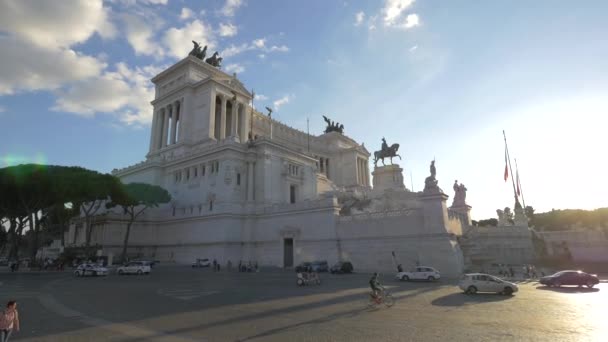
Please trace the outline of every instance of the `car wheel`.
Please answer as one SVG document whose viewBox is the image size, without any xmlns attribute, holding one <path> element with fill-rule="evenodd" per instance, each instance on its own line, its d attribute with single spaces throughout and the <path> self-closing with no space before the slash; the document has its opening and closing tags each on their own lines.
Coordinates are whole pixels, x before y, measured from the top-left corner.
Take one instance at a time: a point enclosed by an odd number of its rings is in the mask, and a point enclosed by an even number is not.
<svg viewBox="0 0 608 342">
<path fill-rule="evenodd" d="M 467 293 L 470 294 L 475 294 L 477 292 L 477 288 L 474 286 L 469 286 L 467 289 Z"/>
<path fill-rule="evenodd" d="M 513 294 L 513 289 L 510 287 L 505 287 L 503 291 L 503 294 L 509 296 Z"/>
<path fill-rule="evenodd" d="M 297 281 L 297 285 L 299 286 L 303 286 L 304 285 L 304 281 L 302 279 L 298 279 Z"/>
<path fill-rule="evenodd" d="M 588 281 L 586 285 L 588 288 L 593 288 L 595 284 L 591 281 Z"/>
<path fill-rule="evenodd" d="M 92 276 L 97 276 L 97 272 L 95 270 L 92 274 Z"/>
<path fill-rule="evenodd" d="M 137 273 L 138 275 L 142 275 L 143 274 L 142 270 L 138 270 Z"/>
<path fill-rule="evenodd" d="M 124 274 L 123 270 L 118 270 L 118 275 L 123 275 Z"/>
<path fill-rule="evenodd" d="M 553 284 L 553 286 L 557 287 L 561 287 L 561 283 L 559 281 L 555 281 Z"/>
<path fill-rule="evenodd" d="M 435 277 L 431 276 L 430 276 L 426 279 L 431 282 L 435 281 Z"/>
<path fill-rule="evenodd" d="M 407 275 L 403 275 L 401 279 L 403 281 L 409 281 L 409 277 Z"/>
</svg>

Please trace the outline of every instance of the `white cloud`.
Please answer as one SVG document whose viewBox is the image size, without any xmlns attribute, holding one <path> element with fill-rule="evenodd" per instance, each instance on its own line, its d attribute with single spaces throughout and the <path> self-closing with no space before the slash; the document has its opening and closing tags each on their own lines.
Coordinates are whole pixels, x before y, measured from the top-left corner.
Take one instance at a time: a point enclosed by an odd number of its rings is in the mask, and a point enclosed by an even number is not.
<svg viewBox="0 0 608 342">
<path fill-rule="evenodd" d="M 224 24 L 225 23 L 220 23 L 219 28 L 219 35 L 223 37 L 229 37 L 234 36 L 236 35 L 238 30 L 236 26 L 230 23 Z"/>
<path fill-rule="evenodd" d="M 261 49 L 265 47 L 265 43 L 266 39 L 264 38 L 259 38 L 261 39 L 257 39 L 252 42 L 253 46 L 255 46 L 257 48 Z"/>
<path fill-rule="evenodd" d="M 215 44 L 213 32 L 210 26 L 206 25 L 198 19 L 193 21 L 181 28 L 177 28 L 173 27 L 166 31 L 163 38 L 163 42 L 169 55 L 173 56 L 180 59 L 186 57 L 188 53 L 192 48 L 192 40 L 199 42 L 203 46 L 207 45 L 211 49 Z"/>
<path fill-rule="evenodd" d="M 180 19 L 182 20 L 186 20 L 191 18 L 194 17 L 194 12 L 190 9 L 185 7 L 181 9 Z"/>
<path fill-rule="evenodd" d="M 123 19 L 126 29 L 126 38 L 134 50 L 137 55 L 154 55 L 159 57 L 163 57 L 164 51 L 159 44 L 154 43 L 153 39 L 154 33 L 154 29 L 147 24 L 142 17 L 128 14 L 124 14 Z"/>
<path fill-rule="evenodd" d="M 261 59 L 265 59 L 266 57 L 266 55 L 264 54 L 260 54 L 257 56 Z"/>
<path fill-rule="evenodd" d="M 268 97 L 264 95 L 260 94 L 255 94 L 255 95 L 254 99 L 257 100 L 263 101 L 268 99 Z"/>
<path fill-rule="evenodd" d="M 3 106 L 0 106 L 0 113 L 7 111 L 5 110 L 7 109 Z"/>
<path fill-rule="evenodd" d="M 74 0 L 56 1 L 20 0 L 18 1 L 0 1 L 0 31 L 5 31 L 25 39 L 32 43 L 44 48 L 68 47 L 74 44 L 87 41 L 95 32 L 104 38 L 111 38 L 117 33 L 109 18 L 109 9 L 104 7 L 101 0 Z"/>
<path fill-rule="evenodd" d="M 244 43 L 240 45 L 231 45 L 222 51 L 221 54 L 222 57 L 231 57 L 247 51 L 256 50 L 260 50 L 266 53 L 277 52 L 288 52 L 289 48 L 284 45 L 278 46 L 274 45 L 270 47 L 266 46 L 266 39 L 264 38 L 254 39 L 250 44 Z M 264 58 L 267 56 L 264 54 L 259 54 L 258 57 Z"/>
<path fill-rule="evenodd" d="M 272 52 L 276 51 L 281 52 L 288 52 L 289 50 L 289 48 L 287 46 L 283 45 L 281 46 L 273 46 L 267 51 Z"/>
<path fill-rule="evenodd" d="M 408 15 L 407 15 L 405 20 L 401 26 L 403 28 L 408 29 L 419 25 L 419 16 L 416 14 L 410 14 Z"/>
<path fill-rule="evenodd" d="M 395 25 L 397 20 L 405 10 L 413 4 L 415 0 L 386 0 L 383 8 L 384 18 L 384 22 L 386 26 L 391 26 Z"/>
<path fill-rule="evenodd" d="M 98 113 L 113 113 L 120 121 L 129 125 L 141 125 L 150 123 L 152 115 L 152 107 L 149 102 L 154 98 L 154 87 L 147 81 L 152 77 L 160 72 L 162 68 L 153 66 L 131 69 L 125 63 L 118 63 L 113 72 L 106 72 L 100 76 L 77 82 L 65 90 L 57 92 L 58 97 L 52 110 L 63 111 L 90 117 Z"/>
<path fill-rule="evenodd" d="M 12 94 L 21 91 L 49 90 L 58 88 L 66 83 L 84 79 L 98 75 L 106 66 L 103 62 L 93 57 L 84 55 L 68 48 L 44 48 L 13 37 L 0 37 L 0 62 L 0 95 Z"/>
<path fill-rule="evenodd" d="M 242 65 L 235 63 L 231 64 L 226 65 L 224 69 L 227 73 L 234 72 L 238 74 L 238 73 L 242 73 L 245 69 Z"/>
<path fill-rule="evenodd" d="M 418 47 L 419 46 L 415 45 L 409 48 L 410 53 L 411 52 L 415 51 Z"/>
<path fill-rule="evenodd" d="M 290 101 L 293 97 L 293 95 L 286 95 L 281 98 L 274 101 L 273 102 L 273 106 L 276 111 L 278 111 L 280 107 L 290 102 Z"/>
<path fill-rule="evenodd" d="M 146 5 L 167 5 L 168 1 L 169 0 L 117 0 L 120 2 L 124 4 L 125 5 L 131 5 L 131 6 L 139 4 Z"/>
<path fill-rule="evenodd" d="M 239 7 L 243 5 L 243 1 L 241 0 L 226 0 L 226 2 L 222 9 L 221 8 L 220 12 L 222 15 L 230 17 L 234 16 L 235 12 Z"/>
<path fill-rule="evenodd" d="M 360 26 L 362 23 L 365 17 L 365 13 L 363 11 L 359 11 L 361 12 L 356 13 L 355 18 L 355 26 Z"/>
</svg>

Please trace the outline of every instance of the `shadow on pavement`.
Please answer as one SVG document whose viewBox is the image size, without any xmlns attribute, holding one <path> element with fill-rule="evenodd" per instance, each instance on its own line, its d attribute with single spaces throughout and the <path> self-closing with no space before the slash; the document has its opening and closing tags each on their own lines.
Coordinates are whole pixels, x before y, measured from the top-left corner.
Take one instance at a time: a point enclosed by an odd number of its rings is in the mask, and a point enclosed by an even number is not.
<svg viewBox="0 0 608 342">
<path fill-rule="evenodd" d="M 451 307 L 456 306 L 460 306 L 472 304 L 478 304 L 492 302 L 498 302 L 508 300 L 514 297 L 512 296 L 505 296 L 505 295 L 489 293 L 490 294 L 481 294 L 469 295 L 459 292 L 437 298 L 430 303 L 436 306 L 447 306 Z"/>
<path fill-rule="evenodd" d="M 537 286 L 536 289 L 541 290 L 545 290 L 564 293 L 589 293 L 600 292 L 599 288 L 591 288 L 574 286 L 568 287 L 563 286 L 561 287 L 552 287 L 541 285 L 542 286 Z"/>
</svg>

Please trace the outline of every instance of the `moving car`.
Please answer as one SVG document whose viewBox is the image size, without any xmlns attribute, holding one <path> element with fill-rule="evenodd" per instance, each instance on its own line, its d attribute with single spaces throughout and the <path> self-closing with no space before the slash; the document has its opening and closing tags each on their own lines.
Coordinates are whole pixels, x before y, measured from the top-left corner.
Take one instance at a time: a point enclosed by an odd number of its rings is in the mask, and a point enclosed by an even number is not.
<svg viewBox="0 0 608 342">
<path fill-rule="evenodd" d="M 327 261 L 314 261 L 316 262 L 312 262 L 311 266 L 313 271 L 316 272 L 328 272 L 329 270 L 329 266 Z"/>
<path fill-rule="evenodd" d="M 90 276 L 107 276 L 108 274 L 108 270 L 107 268 L 92 264 L 81 264 L 75 269 L 74 273 L 77 277 Z"/>
<path fill-rule="evenodd" d="M 151 270 L 151 267 L 144 262 L 140 261 L 133 261 L 135 262 L 130 262 L 122 266 L 117 269 L 117 273 L 120 275 L 127 274 L 139 274 L 137 275 L 146 274 L 150 274 Z"/>
<path fill-rule="evenodd" d="M 459 282 L 459 287 L 467 294 L 474 294 L 478 292 L 489 292 L 500 293 L 506 295 L 512 295 L 513 293 L 518 291 L 518 286 L 515 284 L 487 274 L 474 273 L 472 274 L 466 274 L 462 276 Z"/>
<path fill-rule="evenodd" d="M 338 273 L 352 273 L 354 268 L 351 262 L 345 261 L 347 262 L 339 262 L 334 265 L 330 268 L 330 272 L 333 274 Z"/>
<path fill-rule="evenodd" d="M 192 262 L 192 267 L 195 268 L 210 267 L 211 265 L 209 259 L 205 258 L 203 259 L 196 259 L 196 260 L 193 264 Z"/>
<path fill-rule="evenodd" d="M 586 273 L 581 271 L 571 270 L 564 270 L 566 271 L 561 271 L 549 276 L 543 277 L 539 280 L 540 284 L 551 286 L 559 287 L 563 285 L 574 285 L 581 286 L 585 285 L 589 288 L 591 288 L 599 283 L 599 278 L 595 275 Z"/>
<path fill-rule="evenodd" d="M 431 267 L 423 266 L 419 266 L 410 271 L 399 272 L 395 275 L 396 279 L 404 281 L 415 280 L 420 280 L 435 281 L 441 278 L 440 273 L 435 269 Z"/>
</svg>

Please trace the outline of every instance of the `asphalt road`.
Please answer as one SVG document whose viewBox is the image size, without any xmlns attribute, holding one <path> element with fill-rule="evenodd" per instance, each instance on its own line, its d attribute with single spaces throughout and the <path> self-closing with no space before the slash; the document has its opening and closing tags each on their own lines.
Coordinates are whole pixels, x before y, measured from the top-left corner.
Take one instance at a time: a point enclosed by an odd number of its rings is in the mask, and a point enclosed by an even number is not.
<svg viewBox="0 0 608 342">
<path fill-rule="evenodd" d="M 296 287 L 294 272 L 269 270 L 258 273 L 212 272 L 207 269 L 192 269 L 186 266 L 160 266 L 147 276 L 118 276 L 114 274 L 104 278 L 75 278 L 69 273 L 0 273 L 0 301 L 16 298 L 19 304 L 22 331 L 13 335 L 14 340 L 33 341 L 324 341 L 599 341 L 607 341 L 608 329 L 604 317 L 608 303 L 608 283 L 603 282 L 594 289 L 578 288 L 547 288 L 534 282 L 520 283 L 520 291 L 511 297 L 490 294 L 464 295 L 450 280 L 437 283 L 406 283 L 394 281 L 391 275 L 382 276 L 382 283 L 390 289 L 397 301 L 392 308 L 370 309 L 366 308 L 369 274 L 339 275 L 322 274 L 321 286 Z"/>
</svg>

